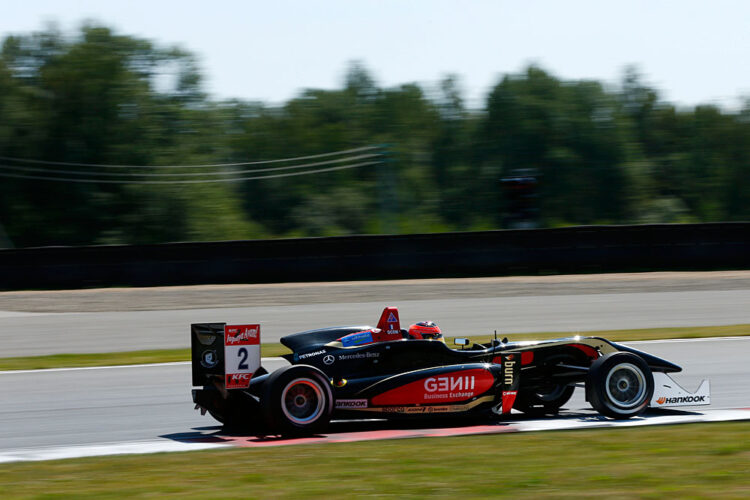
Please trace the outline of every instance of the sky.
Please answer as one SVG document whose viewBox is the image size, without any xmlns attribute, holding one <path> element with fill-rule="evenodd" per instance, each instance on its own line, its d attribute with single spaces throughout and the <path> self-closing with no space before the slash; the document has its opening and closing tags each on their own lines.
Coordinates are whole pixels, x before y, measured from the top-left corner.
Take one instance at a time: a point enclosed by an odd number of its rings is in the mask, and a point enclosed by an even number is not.
<svg viewBox="0 0 750 500">
<path fill-rule="evenodd" d="M 350 61 L 360 61 L 370 72 L 378 85 L 387 87 L 414 82 L 433 90 L 447 73 L 458 74 L 465 99 L 471 107 L 481 107 L 488 92 L 504 74 L 521 72 L 528 64 L 537 64 L 561 79 L 598 79 L 616 88 L 628 64 L 637 66 L 645 82 L 659 90 L 661 98 L 684 107 L 709 102 L 730 109 L 740 108 L 742 96 L 750 97 L 750 0 L 549 1 L 541 0 L 304 0 L 129 0 L 6 0 L 0 20 L 0 37 L 37 31 L 54 21 L 65 33 L 74 33 L 86 19 L 103 24 L 123 34 L 149 39 L 161 46 L 177 45 L 197 55 L 206 90 L 215 99 L 235 98 L 280 103 L 294 97 L 304 88 L 339 89 Z"/>
</svg>

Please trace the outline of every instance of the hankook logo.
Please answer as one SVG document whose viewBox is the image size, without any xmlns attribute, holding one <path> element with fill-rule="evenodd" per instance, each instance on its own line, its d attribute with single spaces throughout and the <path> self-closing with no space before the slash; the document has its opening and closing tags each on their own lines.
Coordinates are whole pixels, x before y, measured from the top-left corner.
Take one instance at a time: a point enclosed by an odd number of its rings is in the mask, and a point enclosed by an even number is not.
<svg viewBox="0 0 750 500">
<path fill-rule="evenodd" d="M 656 402 L 661 405 L 664 404 L 673 404 L 696 403 L 700 403 L 705 402 L 706 395 L 701 396 L 695 396 L 673 397 L 660 397 Z"/>
<path fill-rule="evenodd" d="M 335 407 L 339 409 L 356 408 L 368 408 L 368 399 L 347 399 L 345 400 L 336 400 Z"/>
</svg>

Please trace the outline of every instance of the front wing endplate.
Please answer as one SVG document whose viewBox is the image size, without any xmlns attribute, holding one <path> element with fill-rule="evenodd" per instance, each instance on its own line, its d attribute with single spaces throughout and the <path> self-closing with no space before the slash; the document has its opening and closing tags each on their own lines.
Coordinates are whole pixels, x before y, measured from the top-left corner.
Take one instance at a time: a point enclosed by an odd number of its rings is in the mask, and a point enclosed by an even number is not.
<svg viewBox="0 0 750 500">
<path fill-rule="evenodd" d="M 659 372 L 653 372 L 654 384 L 654 393 L 649 406 L 653 408 L 683 406 L 710 405 L 710 382 L 706 379 L 703 380 L 697 390 L 693 393 L 686 390 L 665 373 Z"/>
</svg>

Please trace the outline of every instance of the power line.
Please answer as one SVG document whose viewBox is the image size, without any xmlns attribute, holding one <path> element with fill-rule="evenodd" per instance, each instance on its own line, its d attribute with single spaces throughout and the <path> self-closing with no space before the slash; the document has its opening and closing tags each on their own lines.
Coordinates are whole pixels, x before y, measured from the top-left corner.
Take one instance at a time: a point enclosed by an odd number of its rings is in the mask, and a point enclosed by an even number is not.
<svg viewBox="0 0 750 500">
<path fill-rule="evenodd" d="M 238 175 L 251 173 L 293 170 L 305 168 L 322 166 L 371 158 L 380 157 L 382 153 L 371 153 L 317 162 L 290 166 L 234 171 L 208 172 L 188 173 L 141 173 L 127 172 L 119 173 L 61 170 L 57 170 L 46 168 L 24 167 L 13 165 L 0 165 L 1 169 L 11 170 L 18 172 L 34 172 L 47 173 L 53 175 L 59 175 L 63 174 L 70 175 L 116 177 L 184 177 L 207 176 L 215 176 Z"/>
<path fill-rule="evenodd" d="M 338 166 L 300 172 L 291 172 L 271 175 L 235 178 L 221 179 L 189 180 L 159 181 L 118 180 L 96 179 L 68 178 L 24 175 L 12 174 L 0 172 L 0 177 L 14 178 L 34 180 L 41 180 L 76 183 L 128 184 L 196 184 L 205 183 L 236 182 L 252 180 L 277 178 L 308 175 L 362 167 L 366 166 L 379 164 L 381 161 L 370 161 L 368 162 L 362 162 L 349 165 Z M 7 167 L 4 165 L 0 165 L 0 167 Z"/>
<path fill-rule="evenodd" d="M 220 167 L 246 166 L 289 162 L 327 157 L 360 152 L 371 150 L 379 148 L 379 146 L 365 146 L 357 148 L 313 155 L 290 158 L 249 162 L 214 164 L 190 165 L 120 165 L 61 162 L 42 160 L 0 156 L 0 160 L 17 162 L 22 163 L 85 167 L 106 168 L 137 168 L 154 169 L 177 168 L 197 168 Z"/>
</svg>

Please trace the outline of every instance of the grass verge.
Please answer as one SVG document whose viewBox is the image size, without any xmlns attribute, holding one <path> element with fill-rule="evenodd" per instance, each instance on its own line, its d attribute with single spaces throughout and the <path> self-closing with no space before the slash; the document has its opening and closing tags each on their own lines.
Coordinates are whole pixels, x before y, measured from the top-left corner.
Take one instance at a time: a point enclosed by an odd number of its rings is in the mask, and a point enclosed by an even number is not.
<svg viewBox="0 0 750 500">
<path fill-rule="evenodd" d="M 169 349 L 167 350 L 153 350 L 84 354 L 62 354 L 42 356 L 0 358 L 0 371 L 11 370 L 124 365 L 184 361 L 190 360 L 190 349 Z M 580 332 L 579 335 L 603 337 L 613 341 L 621 341 L 650 340 L 680 338 L 696 338 L 750 335 L 750 324 L 722 326 L 665 328 L 622 330 L 608 330 Z M 570 336 L 577 333 L 563 332 L 541 332 L 537 333 L 511 334 L 498 334 L 499 339 L 505 336 L 512 340 L 537 340 Z M 287 348 L 279 344 L 262 344 L 262 354 L 265 358 L 290 353 Z M 485 343 L 492 339 L 490 335 L 468 337 L 472 342 Z M 447 344 L 452 345 L 453 337 L 447 337 Z"/>
<path fill-rule="evenodd" d="M 508 434 L 445 438 L 434 438 L 297 446 L 286 448 L 243 449 L 167 454 L 92 458 L 2 465 L 0 474 L 4 498 L 46 497 L 104 498 L 115 497 L 244 498 L 348 498 L 368 496 L 379 498 L 481 498 L 494 497 L 533 498 L 547 497 L 564 498 L 749 498 L 750 490 L 750 422 Z"/>
</svg>

